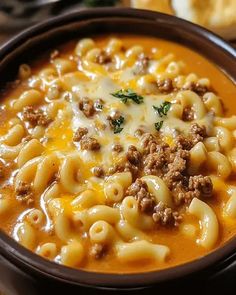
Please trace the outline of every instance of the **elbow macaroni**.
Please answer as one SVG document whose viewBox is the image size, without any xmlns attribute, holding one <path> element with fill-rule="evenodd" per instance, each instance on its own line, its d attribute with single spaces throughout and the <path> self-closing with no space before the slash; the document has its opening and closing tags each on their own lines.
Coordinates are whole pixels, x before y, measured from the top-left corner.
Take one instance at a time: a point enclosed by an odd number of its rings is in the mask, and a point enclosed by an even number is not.
<svg viewBox="0 0 236 295">
<path fill-rule="evenodd" d="M 161 245 L 155 245 L 150 243 L 146 241 L 137 241 L 135 242 L 129 243 L 125 243 L 117 244 L 116 249 L 117 254 L 118 258 L 122 263 L 133 262 L 139 260 L 145 260 L 149 259 L 150 260 L 152 259 L 163 262 L 167 257 L 169 253 L 169 248 L 165 246 Z"/>
<path fill-rule="evenodd" d="M 200 223 L 201 227 L 201 236 L 198 241 L 200 245 L 209 249 L 213 248 L 217 241 L 219 236 L 219 230 L 218 221 L 216 216 L 213 210 L 205 203 L 195 198 L 194 198 L 191 203 L 189 207 L 189 212 L 199 218 Z"/>
</svg>

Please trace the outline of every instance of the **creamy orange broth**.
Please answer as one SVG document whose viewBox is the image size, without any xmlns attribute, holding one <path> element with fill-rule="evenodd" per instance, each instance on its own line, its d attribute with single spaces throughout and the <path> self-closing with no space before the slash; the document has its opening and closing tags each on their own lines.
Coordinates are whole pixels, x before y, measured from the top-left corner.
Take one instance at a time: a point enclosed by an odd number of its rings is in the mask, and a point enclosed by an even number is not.
<svg viewBox="0 0 236 295">
<path fill-rule="evenodd" d="M 75 266 L 79 268 L 94 271 L 119 273 L 140 272 L 166 268 L 192 260 L 196 259 L 221 246 L 236 234 L 236 220 L 222 216 L 222 209 L 229 197 L 227 194 L 227 185 L 236 185 L 233 176 L 230 180 L 226 180 L 221 192 L 214 193 L 214 197 L 205 201 L 212 207 L 216 214 L 219 222 L 219 234 L 218 241 L 212 249 L 208 250 L 197 244 L 195 239 L 191 239 L 181 232 L 178 228 L 161 226 L 158 229 L 150 230 L 146 233 L 151 239 L 154 244 L 166 245 L 170 250 L 170 254 L 165 261 L 156 261 L 152 259 L 148 261 L 139 261 L 131 263 L 120 263 L 115 254 L 114 249 L 109 250 L 105 256 L 97 260 L 86 254 L 81 263 Z M 215 65 L 197 53 L 189 49 L 178 44 L 149 37 L 119 35 L 93 37 L 97 47 L 101 48 L 106 46 L 109 39 L 115 37 L 121 39 L 126 49 L 135 45 L 139 45 L 143 46 L 145 55 L 151 55 L 151 48 L 157 48 L 160 52 L 160 56 L 164 56 L 170 53 L 174 53 L 174 60 L 184 62 L 183 74 L 194 73 L 199 77 L 207 77 L 210 81 L 212 87 L 218 96 L 222 98 L 226 111 L 225 117 L 235 114 L 236 106 L 236 87 Z M 7 198 L 10 202 L 9 210 L 0 215 L 0 225 L 3 231 L 12 236 L 18 218 L 23 212 L 31 207 L 17 201 L 14 190 L 13 184 L 17 171 L 16 159 L 4 160 L 7 165 L 6 171 L 7 175 L 1 182 L 0 192 L 4 198 Z M 65 118 L 59 125 L 49 125 L 47 134 L 50 139 L 44 144 L 45 148 L 44 155 L 50 154 L 53 151 L 70 151 L 75 148 L 72 143 L 73 139 L 73 132 L 70 127 L 70 121 Z M 6 94 L 1 97 L 0 124 L 0 136 L 4 136 L 7 132 L 9 128 L 8 122 L 16 116 L 17 112 L 12 107 L 12 100 L 20 96 L 23 91 L 28 89 L 27 80 L 23 80 L 13 88 L 7 89 Z M 54 231 L 47 233 L 43 228 L 40 230 L 36 230 L 36 240 L 35 245 L 31 250 L 35 251 L 37 247 L 47 242 L 55 242 L 57 247 L 57 257 L 60 256 L 60 248 L 67 243 L 58 238 Z M 98 153 L 91 161 L 87 162 L 82 159 L 80 165 L 80 172 L 82 179 L 89 179 L 92 175 L 91 168 L 98 165 L 101 161 L 101 157 Z M 42 58 L 37 61 L 32 61 L 31 70 L 31 75 L 38 75 L 41 70 L 46 67 L 52 67 L 49 61 L 49 54 L 45 54 Z M 60 57 L 65 58 L 70 58 L 73 54 L 76 43 L 74 41 L 60 48 L 59 47 Z M 199 222 L 197 218 L 188 213 L 183 216 L 183 222 L 193 224 L 197 230 L 197 238 L 200 232 Z M 65 204 L 65 209 L 69 215 L 72 209 L 70 203 L 75 195 L 64 191 L 61 196 L 64 200 Z M 97 196 L 100 201 L 104 203 L 105 198 L 102 187 L 99 183 L 93 183 L 93 189 L 97 192 Z M 84 247 L 86 253 L 89 251 L 91 242 L 83 236 L 81 242 Z M 40 201 L 40 196 L 36 196 L 33 207 L 41 210 L 42 200 Z M 100 138 L 101 145 L 110 141 L 106 138 Z M 131 85 L 123 85 L 124 88 L 134 88 L 131 82 Z M 72 63 L 76 70 L 77 66 L 76 58 Z M 88 79 L 83 75 L 79 74 L 82 81 Z M 46 95 L 46 87 L 42 95 Z M 73 231 L 77 229 L 72 225 Z M 114 97 L 114 103 L 118 102 Z M 55 259 L 59 262 L 59 258 Z"/>
</svg>

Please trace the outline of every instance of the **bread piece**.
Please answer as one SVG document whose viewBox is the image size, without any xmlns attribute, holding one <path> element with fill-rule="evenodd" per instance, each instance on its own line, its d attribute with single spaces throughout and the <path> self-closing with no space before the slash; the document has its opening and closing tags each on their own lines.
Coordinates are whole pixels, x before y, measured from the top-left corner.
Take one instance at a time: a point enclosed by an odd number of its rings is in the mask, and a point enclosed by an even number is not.
<svg viewBox="0 0 236 295">
<path fill-rule="evenodd" d="M 215 32 L 228 39 L 236 38 L 236 0 L 172 0 L 171 3 L 176 16 L 186 19 L 190 21 L 206 27 Z"/>
<path fill-rule="evenodd" d="M 227 39 L 236 39 L 236 0 L 131 0 L 131 6 L 135 8 L 147 9 L 152 10 L 158 11 L 170 14 L 174 14 L 177 16 L 198 24 L 207 28 L 222 36 Z"/>
</svg>

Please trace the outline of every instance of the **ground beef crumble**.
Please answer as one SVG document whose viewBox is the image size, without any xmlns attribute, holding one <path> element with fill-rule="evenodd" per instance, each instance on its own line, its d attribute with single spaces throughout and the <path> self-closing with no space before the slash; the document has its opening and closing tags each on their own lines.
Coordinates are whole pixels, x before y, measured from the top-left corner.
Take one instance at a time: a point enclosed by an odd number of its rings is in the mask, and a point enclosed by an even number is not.
<svg viewBox="0 0 236 295">
<path fill-rule="evenodd" d="M 152 211 L 155 204 L 154 199 L 154 198 L 148 191 L 148 187 L 146 183 L 146 182 L 141 179 L 138 178 L 127 190 L 126 193 L 127 196 L 134 196 L 138 203 L 139 208 L 141 212 L 143 212 L 147 213 Z"/>
<path fill-rule="evenodd" d="M 176 148 L 180 149 L 189 150 L 196 144 L 203 141 L 207 134 L 206 135 L 206 130 L 205 126 L 200 126 L 196 123 L 193 123 L 190 127 L 189 133 L 187 137 L 181 134 L 177 136 L 176 141 Z"/>
<path fill-rule="evenodd" d="M 87 150 L 96 151 L 100 149 L 100 145 L 98 141 L 95 138 L 87 136 L 83 136 L 81 140 L 80 141 L 80 146 L 82 150 Z"/>
<path fill-rule="evenodd" d="M 112 151 L 119 153 L 123 151 L 123 146 L 120 144 L 114 144 L 112 147 Z"/>
<path fill-rule="evenodd" d="M 91 117 L 95 114 L 96 110 L 94 106 L 94 105 L 93 101 L 88 98 L 84 97 L 86 98 L 81 99 L 79 102 L 79 109 L 83 112 L 86 117 Z"/>
<path fill-rule="evenodd" d="M 199 142 L 203 141 L 203 140 L 206 136 L 207 135 L 206 132 L 206 127 L 204 126 L 200 126 L 196 123 L 195 123 L 193 124 L 192 124 L 190 128 L 189 135 L 193 143 L 193 145 L 194 145 Z"/>
<path fill-rule="evenodd" d="M 31 205 L 34 201 L 33 195 L 32 188 L 31 184 L 21 181 L 20 181 L 16 187 L 15 189 L 16 195 L 16 199 L 20 202 L 28 204 L 26 205 Z"/>
<path fill-rule="evenodd" d="M 105 246 L 105 245 L 100 244 L 96 243 L 97 244 L 93 244 L 91 247 L 90 253 L 93 258 L 97 259 L 97 260 L 102 258 L 106 253 L 106 249 L 107 250 Z"/>
<path fill-rule="evenodd" d="M 183 109 L 182 120 L 185 121 L 192 121 L 194 118 L 194 112 L 193 107 L 187 106 Z"/>
<path fill-rule="evenodd" d="M 198 83 L 192 82 L 190 83 L 189 84 L 189 85 L 183 87 L 182 90 L 189 90 L 194 92 L 200 96 L 202 96 L 206 93 L 210 91 L 210 89 L 206 86 L 202 85 L 197 82 Z"/>
<path fill-rule="evenodd" d="M 147 145 L 149 153 L 148 154 L 144 156 L 144 160 L 143 165 L 144 163 L 144 172 L 147 176 L 148 175 L 150 174 L 159 176 L 162 174 L 161 169 L 165 168 L 167 164 L 168 159 L 170 156 L 170 151 L 171 151 L 170 147 L 166 144 L 159 144 L 156 142 L 151 141 L 147 143 Z"/>
<path fill-rule="evenodd" d="M 161 201 L 154 207 L 154 212 L 152 216 L 154 221 L 164 226 L 168 225 L 177 227 L 181 221 L 182 220 L 182 216 L 176 211 L 175 211 L 168 207 Z"/>
<path fill-rule="evenodd" d="M 144 133 L 142 137 L 141 138 L 141 145 L 143 149 L 145 155 L 146 154 L 150 154 L 155 153 L 160 144 L 159 138 L 158 137 L 153 135 L 149 133 Z"/>
<path fill-rule="evenodd" d="M 98 55 L 96 59 L 96 63 L 100 64 L 102 65 L 107 64 L 112 62 L 112 58 L 106 51 L 102 50 L 100 54 Z"/>
<path fill-rule="evenodd" d="M 157 87 L 159 91 L 160 92 L 166 94 L 170 93 L 174 91 L 181 90 L 189 90 L 194 92 L 200 96 L 202 97 L 204 94 L 210 91 L 212 92 L 215 91 L 211 88 L 207 86 L 201 84 L 197 82 L 190 82 L 183 86 L 184 87 L 179 87 L 175 86 L 173 80 L 170 78 L 165 78 L 167 79 L 158 80 L 157 83 Z"/>
<path fill-rule="evenodd" d="M 43 110 L 39 109 L 35 109 L 31 106 L 26 106 L 28 107 L 24 107 L 23 112 L 23 116 L 24 120 L 29 122 L 32 126 L 43 126 L 45 127 L 49 125 L 52 121 L 45 113 Z"/>
<path fill-rule="evenodd" d="M 169 78 L 167 78 L 163 80 L 158 80 L 157 83 L 158 90 L 162 93 L 167 94 L 173 91 L 174 89 L 173 83 L 171 79 Z"/>
<path fill-rule="evenodd" d="M 128 148 L 128 150 L 125 154 L 122 160 L 117 164 L 113 166 L 108 169 L 108 175 L 111 175 L 117 172 L 131 172 L 132 175 L 134 179 L 135 178 L 138 176 L 139 171 L 141 167 L 142 161 L 142 154 L 138 151 L 136 147 L 132 145 L 131 144 Z"/>
<path fill-rule="evenodd" d="M 189 189 L 193 191 L 198 190 L 200 194 L 200 197 L 207 197 L 205 198 L 211 197 L 213 189 L 213 185 L 210 177 L 208 176 L 197 175 L 195 176 L 190 176 L 189 181 Z"/>
<path fill-rule="evenodd" d="M 126 191 L 126 195 L 131 196 L 132 196 L 137 200 L 139 209 L 141 212 L 146 213 L 152 216 L 154 222 L 158 224 L 164 225 L 169 225 L 178 226 L 181 219 L 181 217 L 178 213 L 177 211 L 173 211 L 172 209 L 166 206 L 163 202 L 158 202 L 160 203 L 156 204 L 154 196 L 150 193 L 148 191 L 148 187 L 146 183 L 146 182 L 141 179 L 138 178 Z"/>
<path fill-rule="evenodd" d="M 131 172 L 131 173 L 134 179 L 135 178 L 138 176 L 139 171 L 139 167 L 132 164 L 131 164 L 125 157 L 121 163 L 116 164 L 108 169 L 107 174 L 110 175 L 111 175 L 118 172 Z"/>
<path fill-rule="evenodd" d="M 175 145 L 176 143 L 175 148 L 177 149 L 190 150 L 193 146 L 193 142 L 192 144 L 191 138 L 183 136 L 182 134 L 181 134 L 177 136 L 175 140 Z"/>
<path fill-rule="evenodd" d="M 101 167 L 93 167 L 92 171 L 94 175 L 95 176 L 100 178 L 104 176 L 104 169 Z"/>
<path fill-rule="evenodd" d="M 199 198 L 208 198 L 212 196 L 213 192 L 213 185 L 210 177 L 201 175 L 189 176 L 188 169 L 190 158 L 190 149 L 197 143 L 203 140 L 206 135 L 206 128 L 195 123 L 190 126 L 189 133 L 185 136 L 181 134 L 176 137 L 173 145 L 169 145 L 163 141 L 159 134 L 142 133 L 140 136 L 141 146 L 141 152 L 134 146 L 130 145 L 123 161 L 109 169 L 109 175 L 117 172 L 130 171 L 134 181 L 126 191 L 125 195 L 134 196 L 138 203 L 139 210 L 152 216 L 153 220 L 157 223 L 164 226 L 178 226 L 181 220 L 181 217 L 177 210 L 189 204 L 194 197 Z M 160 202 L 157 204 L 153 195 L 149 193 L 147 185 L 141 178 L 144 175 L 155 175 L 163 179 L 172 194 L 174 204 L 174 208 L 170 208 Z"/>
<path fill-rule="evenodd" d="M 136 166 L 139 166 L 141 162 L 141 158 L 142 158 L 141 154 L 137 149 L 135 146 L 131 145 L 128 148 L 128 150 L 126 154 L 126 157 L 128 161 L 132 164 Z"/>
<path fill-rule="evenodd" d="M 82 139 L 82 137 L 88 133 L 88 129 L 87 128 L 79 127 L 76 131 L 73 137 L 73 141 L 78 142 Z"/>
</svg>

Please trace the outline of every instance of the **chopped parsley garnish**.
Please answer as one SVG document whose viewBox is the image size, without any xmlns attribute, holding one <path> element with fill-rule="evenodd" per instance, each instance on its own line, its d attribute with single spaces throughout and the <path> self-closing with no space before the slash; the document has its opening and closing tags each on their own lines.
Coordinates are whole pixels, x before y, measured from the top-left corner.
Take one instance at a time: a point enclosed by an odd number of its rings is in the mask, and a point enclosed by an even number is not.
<svg viewBox="0 0 236 295">
<path fill-rule="evenodd" d="M 160 118 L 161 117 L 166 116 L 171 106 L 171 102 L 165 101 L 159 106 L 154 106 L 153 104 L 153 109 L 156 111 Z M 161 131 L 159 130 L 161 129 L 163 125 L 163 121 L 160 121 L 155 123 L 155 128 L 157 131 Z"/>
<path fill-rule="evenodd" d="M 156 122 L 155 124 L 155 128 L 157 131 L 161 131 L 159 130 L 161 129 L 163 125 L 163 121 L 158 121 L 160 122 Z"/>
<path fill-rule="evenodd" d="M 166 116 L 171 106 L 171 102 L 165 101 L 159 106 L 154 106 L 153 104 L 153 109 L 157 112 L 160 117 Z"/>
<path fill-rule="evenodd" d="M 130 100 L 131 100 L 137 104 L 141 104 L 142 103 L 144 98 L 136 93 L 131 89 L 122 89 L 114 93 L 111 93 L 111 95 L 115 97 L 120 99 L 123 103 L 127 103 L 129 99 Z"/>
<path fill-rule="evenodd" d="M 123 129 L 121 126 L 124 122 L 124 118 L 125 117 L 121 116 L 117 119 L 115 119 L 111 120 L 111 123 L 113 127 L 114 134 L 120 133 Z"/>
</svg>

